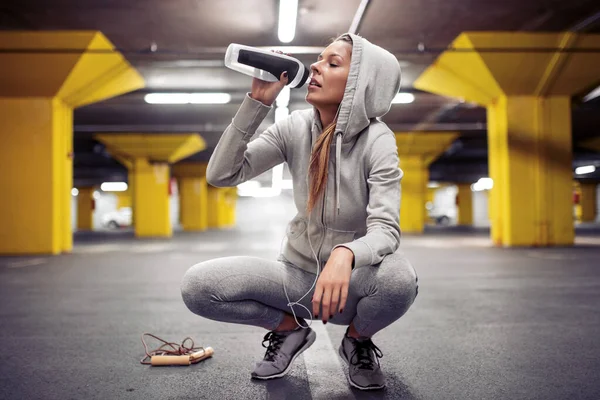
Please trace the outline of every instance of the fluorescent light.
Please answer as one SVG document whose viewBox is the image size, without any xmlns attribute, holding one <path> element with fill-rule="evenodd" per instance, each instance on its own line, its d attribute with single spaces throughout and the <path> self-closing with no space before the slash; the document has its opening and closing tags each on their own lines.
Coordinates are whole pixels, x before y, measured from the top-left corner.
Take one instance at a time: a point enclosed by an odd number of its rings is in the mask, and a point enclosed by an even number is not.
<svg viewBox="0 0 600 400">
<path fill-rule="evenodd" d="M 588 166 L 584 166 L 576 168 L 575 171 L 576 174 L 579 175 L 587 174 L 595 172 L 596 168 L 594 165 L 590 165 Z"/>
<path fill-rule="evenodd" d="M 145 96 L 144 99 L 148 104 L 225 104 L 230 102 L 231 98 L 230 94 L 226 93 L 150 93 Z"/>
<path fill-rule="evenodd" d="M 298 0 L 280 0 L 279 12 L 279 16 L 278 35 L 280 41 L 284 43 L 289 43 L 295 38 L 296 23 L 298 8 Z"/>
<path fill-rule="evenodd" d="M 101 190 L 106 192 L 115 191 L 117 192 L 126 191 L 128 187 L 127 183 L 123 182 L 105 182 L 101 184 Z"/>
<path fill-rule="evenodd" d="M 493 180 L 490 178 L 480 178 L 477 182 L 471 185 L 471 190 L 474 191 L 478 191 L 489 190 L 493 188 Z"/>
<path fill-rule="evenodd" d="M 600 86 L 599 86 L 593 90 L 584 97 L 583 100 L 585 102 L 592 100 L 597 97 L 600 96 Z"/>
<path fill-rule="evenodd" d="M 429 188 L 438 188 L 440 187 L 439 183 L 435 182 L 429 182 L 427 186 Z"/>
<path fill-rule="evenodd" d="M 415 96 L 411 93 L 406 93 L 400 92 L 399 94 L 398 92 L 392 101 L 392 104 L 406 104 L 414 102 L 415 98 Z"/>
<path fill-rule="evenodd" d="M 230 94 L 224 93 L 190 93 L 190 104 L 226 104 L 230 102 L 231 98 Z"/>
<path fill-rule="evenodd" d="M 78 196 L 79 192 L 77 188 L 72 188 L 71 192 L 72 196 Z"/>
<path fill-rule="evenodd" d="M 145 96 L 144 99 L 147 103 L 152 104 L 185 104 L 189 102 L 189 95 L 185 93 L 150 93 Z"/>
</svg>

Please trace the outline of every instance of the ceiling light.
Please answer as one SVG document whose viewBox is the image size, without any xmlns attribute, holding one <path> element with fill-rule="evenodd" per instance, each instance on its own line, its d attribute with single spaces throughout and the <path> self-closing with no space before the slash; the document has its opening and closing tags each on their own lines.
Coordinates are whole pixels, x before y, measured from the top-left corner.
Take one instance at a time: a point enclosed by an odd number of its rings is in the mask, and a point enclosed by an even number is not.
<svg viewBox="0 0 600 400">
<path fill-rule="evenodd" d="M 123 182 L 105 182 L 101 184 L 101 190 L 107 192 L 113 191 L 117 192 L 126 191 L 128 187 L 127 183 Z"/>
<path fill-rule="evenodd" d="M 298 0 L 280 0 L 279 12 L 279 16 L 278 35 L 280 41 L 284 43 L 289 43 L 294 39 L 295 35 L 297 14 L 298 12 Z"/>
<path fill-rule="evenodd" d="M 398 92 L 392 101 L 392 104 L 408 104 L 414 102 L 415 98 L 415 96 L 411 93 L 406 93 L 400 92 L 399 94 Z"/>
<path fill-rule="evenodd" d="M 576 174 L 579 175 L 587 174 L 595 172 L 596 168 L 594 165 L 590 165 L 588 166 L 584 166 L 576 168 L 575 171 Z"/>
<path fill-rule="evenodd" d="M 229 103 L 231 99 L 231 95 L 227 93 L 150 93 L 145 96 L 144 99 L 148 104 L 224 104 Z"/>
<path fill-rule="evenodd" d="M 583 99 L 584 102 L 590 101 L 600 96 L 600 86 L 597 87 L 586 95 Z"/>
<path fill-rule="evenodd" d="M 490 178 L 480 178 L 477 182 L 471 185 L 471 190 L 474 191 L 478 191 L 489 190 L 493 188 L 493 180 Z"/>
<path fill-rule="evenodd" d="M 71 192 L 72 196 L 78 196 L 79 192 L 77 188 L 72 188 Z"/>
</svg>

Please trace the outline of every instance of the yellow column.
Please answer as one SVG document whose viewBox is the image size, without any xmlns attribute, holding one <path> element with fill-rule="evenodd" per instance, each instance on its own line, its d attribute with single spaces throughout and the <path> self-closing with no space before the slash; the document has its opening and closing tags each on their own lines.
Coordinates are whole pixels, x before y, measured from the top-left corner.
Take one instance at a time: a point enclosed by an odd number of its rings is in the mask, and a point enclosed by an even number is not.
<svg viewBox="0 0 600 400">
<path fill-rule="evenodd" d="M 0 98 L 0 115 L 3 143 L 0 147 L 0 185 L 2 193 L 0 197 L 0 218 L 3 222 L 0 232 L 0 254 L 23 254 L 34 253 L 57 254 L 72 249 L 71 219 L 72 155 L 72 110 L 58 99 L 46 98 Z"/>
<path fill-rule="evenodd" d="M 206 179 L 206 173 L 207 163 L 187 161 L 189 162 L 176 163 L 172 167 L 172 174 L 178 179 L 179 187 L 180 217 L 180 223 L 185 231 L 202 231 L 208 229 L 208 185 Z"/>
<path fill-rule="evenodd" d="M 95 188 L 93 187 L 87 187 L 83 188 L 78 188 L 79 193 L 77 197 L 77 226 L 78 230 L 87 231 L 91 231 L 93 228 L 93 222 L 94 200 L 93 195 Z"/>
<path fill-rule="evenodd" d="M 401 181 L 400 226 L 402 232 L 419 234 L 423 232 L 427 215 L 427 211 L 425 207 L 427 195 L 427 186 L 429 179 L 429 165 L 442 153 L 447 149 L 459 134 L 452 132 L 396 132 L 396 136 L 399 158 L 399 166 L 403 172 L 403 177 Z"/>
<path fill-rule="evenodd" d="M 458 191 L 457 196 L 458 207 L 458 219 L 457 224 L 464 226 L 473 226 L 473 195 L 471 189 L 470 184 L 457 184 Z"/>
<path fill-rule="evenodd" d="M 128 174 L 128 192 L 130 193 L 131 211 L 131 219 L 132 227 L 135 228 L 136 215 L 135 210 L 135 199 L 136 199 L 135 195 L 136 193 L 134 185 L 134 180 L 132 170 L 133 170 L 133 166 L 131 162 L 127 162 Z"/>
<path fill-rule="evenodd" d="M 0 32 L 0 126 L 2 138 L 0 149 L 0 184 L 2 195 L 0 199 L 0 254 L 58 254 L 72 250 L 71 207 L 73 140 L 72 113 L 75 108 L 113 97 L 144 86 L 143 79 L 123 58 L 101 33 L 92 31 L 46 32 Z M 71 50 L 63 53 L 51 50 L 69 48 Z M 104 54 L 96 54 L 94 50 L 111 50 Z"/>
<path fill-rule="evenodd" d="M 225 195 L 225 201 L 226 205 L 227 215 L 225 222 L 226 226 L 231 227 L 235 225 L 236 219 L 237 190 L 236 186 L 235 187 L 227 188 Z"/>
<path fill-rule="evenodd" d="M 581 222 L 592 222 L 596 220 L 597 196 L 597 185 L 594 183 L 580 183 L 580 190 L 581 194 L 580 198 L 581 216 L 580 218 Z"/>
<path fill-rule="evenodd" d="M 169 165 L 198 152 L 206 147 L 204 140 L 197 134 L 190 133 L 186 134 L 168 133 L 161 134 L 143 133 L 116 133 L 112 134 L 99 134 L 94 137 L 104 144 L 113 157 L 129 169 L 129 186 L 132 191 L 132 202 L 134 230 L 136 237 L 172 237 L 172 226 L 170 221 L 169 204 L 169 188 L 170 180 Z"/>
<path fill-rule="evenodd" d="M 574 241 L 574 231 L 571 196 L 572 166 L 570 97 L 591 86 L 600 79 L 600 71 L 596 66 L 600 61 L 600 53 L 569 50 L 586 50 L 600 45 L 600 35 L 575 34 L 571 33 L 465 32 L 455 39 L 450 50 L 443 53 L 413 84 L 416 88 L 469 101 L 487 107 L 488 121 L 489 170 L 494 186 L 490 192 L 490 215 L 492 226 L 491 235 L 495 244 L 503 246 L 538 246 L 571 245 Z M 547 52 L 529 51 L 533 48 L 555 49 Z M 500 49 L 493 52 L 482 50 L 490 48 Z"/>
<path fill-rule="evenodd" d="M 172 228 L 169 217 L 169 198 L 168 194 L 169 174 L 169 165 L 166 163 L 150 163 L 144 158 L 134 159 L 133 166 L 133 181 L 136 192 L 134 205 L 136 218 L 136 223 L 134 228 L 136 237 L 168 237 L 172 236 Z"/>
<path fill-rule="evenodd" d="M 426 201 L 427 185 L 429 178 L 429 171 L 424 159 L 420 156 L 402 156 L 400 159 L 400 167 L 403 171 L 404 175 L 401 184 L 400 226 L 402 232 L 409 233 L 423 233 L 426 217 L 426 210 L 424 206 Z"/>
<path fill-rule="evenodd" d="M 179 178 L 180 214 L 181 225 L 185 231 L 205 231 L 208 227 L 208 217 L 207 213 L 208 191 L 206 177 L 184 177 Z"/>
<path fill-rule="evenodd" d="M 488 107 L 490 175 L 494 183 L 491 193 L 492 199 L 492 236 L 496 244 L 509 246 L 548 245 L 564 245 L 573 243 L 574 235 L 572 212 L 572 167 L 570 101 L 568 97 L 555 97 L 545 98 L 526 96 L 501 96 L 495 105 Z"/>
<path fill-rule="evenodd" d="M 230 220 L 229 210 L 227 205 L 226 194 L 228 188 L 219 188 L 208 185 L 207 198 L 207 220 L 209 228 L 220 228 L 227 227 Z"/>
<path fill-rule="evenodd" d="M 117 198 L 117 209 L 119 209 L 125 207 L 131 207 L 132 205 L 131 193 L 132 191 L 130 185 L 128 185 L 128 190 L 124 192 L 117 192 L 115 193 Z"/>
</svg>

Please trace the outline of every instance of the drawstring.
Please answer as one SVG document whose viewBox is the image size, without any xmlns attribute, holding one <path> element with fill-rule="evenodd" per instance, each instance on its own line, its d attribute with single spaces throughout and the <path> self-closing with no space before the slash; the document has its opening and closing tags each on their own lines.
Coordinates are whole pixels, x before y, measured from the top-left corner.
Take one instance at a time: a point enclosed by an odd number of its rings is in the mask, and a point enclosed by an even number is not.
<svg viewBox="0 0 600 400">
<path fill-rule="evenodd" d="M 341 152 L 342 132 L 338 132 L 336 135 L 336 193 L 337 211 L 337 215 L 339 215 L 340 209 L 340 187 L 341 165 Z"/>
</svg>

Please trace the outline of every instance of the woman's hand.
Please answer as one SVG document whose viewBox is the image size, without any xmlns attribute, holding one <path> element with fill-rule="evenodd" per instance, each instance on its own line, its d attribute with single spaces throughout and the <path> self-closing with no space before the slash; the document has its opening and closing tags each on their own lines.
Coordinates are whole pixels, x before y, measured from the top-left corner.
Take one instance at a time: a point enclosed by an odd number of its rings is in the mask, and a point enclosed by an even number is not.
<svg viewBox="0 0 600 400">
<path fill-rule="evenodd" d="M 257 78 L 253 78 L 252 82 L 251 93 L 250 97 L 268 106 L 271 106 L 281 91 L 288 82 L 288 76 L 286 71 L 281 74 L 279 81 L 275 82 L 268 82 Z M 277 53 L 283 54 L 280 50 Z"/>
<path fill-rule="evenodd" d="M 320 307 L 322 304 L 322 320 L 325 324 L 338 309 L 342 312 L 346 303 L 354 256 L 353 252 L 347 248 L 343 247 L 337 247 L 331 254 L 317 282 L 312 301 L 313 309 L 313 315 L 318 316 Z"/>
</svg>

